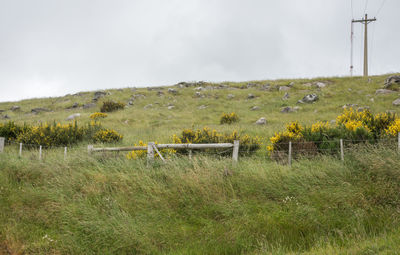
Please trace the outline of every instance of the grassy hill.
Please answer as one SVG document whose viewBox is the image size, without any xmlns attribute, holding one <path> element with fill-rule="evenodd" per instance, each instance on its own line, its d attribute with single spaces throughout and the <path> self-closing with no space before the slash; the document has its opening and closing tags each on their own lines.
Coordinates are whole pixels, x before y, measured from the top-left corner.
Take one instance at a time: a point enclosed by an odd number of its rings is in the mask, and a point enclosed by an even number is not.
<svg viewBox="0 0 400 255">
<path fill-rule="evenodd" d="M 240 158 L 239 164 L 232 166 L 230 159 L 197 154 L 191 161 L 186 157 L 178 157 L 166 163 L 147 167 L 145 160 L 126 160 L 123 155 L 113 154 L 90 156 L 85 151 L 86 144 L 71 148 L 65 161 L 61 149 L 46 150 L 44 161 L 37 160 L 37 150 L 25 151 L 19 159 L 16 146 L 8 146 L 0 156 L 0 254 L 398 254 L 400 239 L 400 158 L 396 151 L 384 146 L 358 146 L 347 152 L 345 163 L 330 155 L 299 159 L 290 167 L 278 164 L 266 156 L 265 145 L 256 155 Z M 171 142 L 171 136 L 185 128 L 209 126 L 221 131 L 237 130 L 267 138 L 284 127 L 287 122 L 297 120 L 304 124 L 310 124 L 318 120 L 330 121 L 342 112 L 342 105 L 355 104 L 361 107 L 368 106 L 374 112 L 399 111 L 391 102 L 399 97 L 398 93 L 376 95 L 375 91 L 383 86 L 386 75 L 373 77 L 369 80 L 362 77 L 240 82 L 242 83 L 202 84 L 181 88 L 177 85 L 150 90 L 146 88 L 110 90 L 91 109 L 68 109 L 75 103 L 82 105 L 93 102 L 94 92 L 87 92 L 55 98 L 34 99 L 0 103 L 0 109 L 17 123 L 62 122 L 71 114 L 80 113 L 79 123 L 89 121 L 89 115 L 99 110 L 103 99 L 127 102 L 135 95 L 132 105 L 111 114 L 101 122 L 105 127 L 115 129 L 125 137 L 120 145 L 130 145 L 142 141 Z M 236 112 L 241 119 L 237 124 L 219 125 L 221 112 Z M 298 100 L 311 93 L 318 94 L 319 100 L 312 104 L 297 104 Z M 281 109 L 287 106 L 301 106 L 297 112 L 281 113 Z M 267 118 L 267 125 L 260 126 L 253 123 L 261 117 Z M 32 113 L 33 108 L 48 108 L 50 112 Z M 279 91 L 279 87 L 291 84 L 290 91 Z M 328 86 L 318 89 L 314 82 L 324 82 Z M 21 106 L 19 111 L 8 110 L 15 105 Z M 290 94 L 289 100 L 282 100 L 285 92 Z M 174 88 L 178 94 L 168 93 L 168 88 Z M 250 100 L 247 94 L 252 94 L 256 97 Z M 270 84 L 270 90 L 265 90 L 266 84 Z M 249 110 L 258 105 L 259 110 Z"/>
</svg>

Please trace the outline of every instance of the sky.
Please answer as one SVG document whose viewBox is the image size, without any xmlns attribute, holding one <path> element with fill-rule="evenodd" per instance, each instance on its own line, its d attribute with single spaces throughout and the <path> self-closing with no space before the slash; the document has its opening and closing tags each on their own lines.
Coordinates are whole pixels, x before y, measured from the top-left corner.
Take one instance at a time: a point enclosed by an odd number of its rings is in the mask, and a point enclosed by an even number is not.
<svg viewBox="0 0 400 255">
<path fill-rule="evenodd" d="M 12 101 L 29 98 L 57 96 L 84 91 L 112 88 L 159 86 L 175 84 L 182 81 L 242 81 L 267 79 L 348 76 L 350 63 L 350 29 L 351 19 L 361 19 L 366 12 L 371 17 L 376 16 L 377 21 L 368 25 L 370 75 L 400 72 L 400 32 L 398 34 L 400 1 L 394 0 L 212 0 L 0 0 L 0 101 Z M 357 22 L 354 27 L 354 75 L 362 75 L 363 25 Z"/>
</svg>

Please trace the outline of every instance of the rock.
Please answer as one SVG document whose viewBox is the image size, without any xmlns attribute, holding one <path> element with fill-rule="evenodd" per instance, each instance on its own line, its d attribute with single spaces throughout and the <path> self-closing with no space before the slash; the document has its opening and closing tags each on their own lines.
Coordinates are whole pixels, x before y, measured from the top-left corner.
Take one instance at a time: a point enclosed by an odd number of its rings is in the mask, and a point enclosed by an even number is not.
<svg viewBox="0 0 400 255">
<path fill-rule="evenodd" d="M 201 110 L 203 109 L 206 109 L 208 107 L 206 105 L 202 105 L 197 108 Z"/>
<path fill-rule="evenodd" d="M 13 106 L 9 109 L 12 111 L 19 111 L 21 109 L 20 106 Z"/>
<path fill-rule="evenodd" d="M 32 113 L 37 114 L 43 112 L 48 112 L 52 111 L 46 108 L 42 108 L 38 107 L 40 108 L 35 108 L 31 110 Z"/>
<path fill-rule="evenodd" d="M 103 96 L 107 95 L 107 93 L 103 91 L 96 91 L 94 94 L 94 96 L 93 101 L 96 102 L 102 97 L 105 97 Z"/>
<path fill-rule="evenodd" d="M 153 107 L 153 104 L 149 104 L 145 106 L 144 105 L 144 109 L 148 109 Z"/>
<path fill-rule="evenodd" d="M 77 113 L 73 114 L 67 117 L 66 119 L 67 121 L 74 120 L 76 118 L 81 116 L 81 114 L 80 113 Z"/>
<path fill-rule="evenodd" d="M 352 108 L 355 109 L 353 108 L 358 107 L 358 104 L 346 104 L 341 107 L 344 109 Z"/>
<path fill-rule="evenodd" d="M 174 109 L 176 107 L 172 105 L 170 106 L 168 106 L 167 109 L 170 110 Z"/>
<path fill-rule="evenodd" d="M 387 94 L 396 93 L 396 91 L 385 89 L 379 89 L 374 93 L 379 94 Z"/>
<path fill-rule="evenodd" d="M 306 83 L 304 84 L 303 85 L 303 86 L 307 87 L 311 87 L 314 85 L 311 83 Z"/>
<path fill-rule="evenodd" d="M 168 89 L 168 93 L 175 95 L 179 94 L 178 93 L 178 91 L 176 89 L 170 88 Z"/>
<path fill-rule="evenodd" d="M 236 96 L 232 94 L 228 94 L 227 97 L 227 99 L 232 99 Z"/>
<path fill-rule="evenodd" d="M 374 102 L 374 98 L 370 98 L 370 101 L 373 102 Z"/>
<path fill-rule="evenodd" d="M 304 95 L 303 99 L 299 100 L 298 103 L 312 103 L 318 101 L 319 98 L 318 97 L 316 94 L 309 94 L 305 96 Z"/>
<path fill-rule="evenodd" d="M 194 96 L 198 98 L 205 97 L 199 92 L 195 92 L 195 95 Z"/>
<path fill-rule="evenodd" d="M 1 113 L 5 112 L 6 111 L 1 109 L 0 112 Z"/>
<path fill-rule="evenodd" d="M 385 81 L 384 88 L 387 89 L 399 89 L 400 85 L 400 76 L 394 75 L 393 76 L 389 76 Z"/>
<path fill-rule="evenodd" d="M 269 84 L 265 84 L 261 86 L 260 89 L 260 90 L 264 91 L 268 91 L 271 90 L 271 85 Z"/>
<path fill-rule="evenodd" d="M 288 86 L 280 86 L 279 89 L 279 91 L 289 91 L 290 89 L 290 87 Z"/>
<path fill-rule="evenodd" d="M 75 103 L 65 109 L 75 109 L 79 107 L 79 104 L 75 102 Z"/>
<path fill-rule="evenodd" d="M 160 91 L 157 91 L 157 96 L 159 96 L 159 97 L 164 95 L 164 92 Z"/>
<path fill-rule="evenodd" d="M 249 83 L 245 86 L 248 88 L 252 88 L 257 86 L 257 84 L 255 83 Z"/>
<path fill-rule="evenodd" d="M 295 107 L 293 107 L 287 106 L 288 107 L 284 107 L 281 109 L 281 113 L 287 113 L 296 112 L 301 108 L 297 106 Z"/>
<path fill-rule="evenodd" d="M 196 87 L 195 90 L 198 91 L 202 91 L 207 90 L 203 87 Z"/>
<path fill-rule="evenodd" d="M 94 103 L 88 103 L 83 105 L 83 109 L 87 109 L 96 107 L 97 105 Z"/>
<path fill-rule="evenodd" d="M 10 118 L 7 114 L 2 117 L 4 119 L 10 119 Z"/>
<path fill-rule="evenodd" d="M 320 88 L 324 88 L 328 85 L 326 83 L 320 82 L 315 82 L 314 85 L 315 83 L 315 87 Z"/>
<path fill-rule="evenodd" d="M 284 100 L 288 100 L 290 97 L 288 92 L 286 92 L 282 98 Z"/>
<path fill-rule="evenodd" d="M 355 110 L 358 112 L 362 112 L 366 110 L 369 110 L 371 108 L 369 106 L 365 106 L 363 107 L 359 107 Z"/>
<path fill-rule="evenodd" d="M 392 104 L 395 106 L 400 106 L 400 98 L 397 99 L 392 102 Z"/>
<path fill-rule="evenodd" d="M 266 125 L 267 123 L 266 118 L 265 117 L 261 117 L 260 119 L 255 122 L 255 124 L 260 125 Z"/>
<path fill-rule="evenodd" d="M 256 97 L 252 94 L 248 94 L 248 97 L 246 98 L 250 99 L 254 99 Z"/>
<path fill-rule="evenodd" d="M 261 109 L 259 108 L 261 107 L 256 106 L 252 106 L 254 107 L 250 107 L 252 108 L 249 110 L 254 111 Z"/>
<path fill-rule="evenodd" d="M 290 82 L 288 85 L 288 87 L 293 87 L 295 83 L 294 82 Z"/>
<path fill-rule="evenodd" d="M 130 106 L 134 105 L 134 101 L 133 100 L 129 100 L 128 103 L 129 107 Z"/>
</svg>

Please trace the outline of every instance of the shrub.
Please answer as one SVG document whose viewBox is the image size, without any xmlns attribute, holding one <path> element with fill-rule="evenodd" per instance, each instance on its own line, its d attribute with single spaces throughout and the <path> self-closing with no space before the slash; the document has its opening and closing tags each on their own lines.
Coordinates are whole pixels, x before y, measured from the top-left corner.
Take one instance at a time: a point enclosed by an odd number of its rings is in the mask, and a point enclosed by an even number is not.
<svg viewBox="0 0 400 255">
<path fill-rule="evenodd" d="M 92 138 L 94 142 L 113 143 L 117 142 L 123 139 L 123 136 L 119 134 L 114 130 L 110 129 L 101 129 L 94 134 L 93 138 Z"/>
<path fill-rule="evenodd" d="M 125 104 L 120 102 L 109 101 L 105 101 L 102 106 L 101 109 L 101 111 L 102 113 L 107 112 L 111 112 L 116 111 L 125 107 Z"/>
<path fill-rule="evenodd" d="M 231 124 L 235 122 L 238 122 L 239 120 L 239 119 L 238 115 L 234 112 L 233 112 L 229 114 L 227 113 L 223 113 L 221 116 L 220 120 L 220 124 Z"/>
<path fill-rule="evenodd" d="M 90 115 L 90 117 L 91 119 L 96 120 L 102 118 L 106 118 L 108 115 L 106 113 L 100 112 L 96 112 Z"/>
<path fill-rule="evenodd" d="M 56 146 L 64 146 L 78 143 L 84 141 L 84 140 L 89 141 L 101 142 L 118 141 L 122 139 L 122 136 L 118 135 L 115 131 L 109 132 L 111 130 L 105 130 L 98 121 L 92 121 L 86 125 L 79 127 L 77 122 L 76 122 L 64 125 L 58 123 L 48 124 L 46 123 L 36 126 L 24 124 L 24 125 L 18 125 L 13 122 L 9 122 L 5 124 L 0 124 L 0 136 L 4 137 L 8 140 L 12 140 L 29 145 Z M 109 131 L 105 132 L 100 133 L 100 131 Z"/>
<path fill-rule="evenodd" d="M 16 139 L 20 143 L 35 145 L 52 146 L 74 144 L 78 142 L 83 140 L 85 133 L 84 128 L 79 128 L 76 121 L 72 124 L 62 125 L 59 123 L 51 125 L 46 123 L 38 126 L 32 126 L 24 130 L 24 132 L 21 132 Z"/>
<path fill-rule="evenodd" d="M 14 122 L 10 121 L 6 123 L 0 123 L 0 137 L 5 137 L 7 141 L 8 140 L 15 140 L 18 136 L 21 133 L 30 128 L 28 126 L 24 124 L 23 126 L 15 124 Z"/>
<path fill-rule="evenodd" d="M 339 140 L 344 139 L 351 143 L 358 143 L 367 141 L 373 143 L 384 136 L 389 135 L 396 135 L 400 130 L 400 120 L 396 118 L 394 114 L 386 113 L 381 113 L 374 116 L 369 110 L 357 112 L 351 109 L 345 109 L 343 113 L 336 118 L 336 125 L 332 126 L 327 122 L 318 122 L 313 124 L 309 127 L 302 128 L 297 122 L 293 122 L 286 126 L 286 131 L 277 133 L 270 139 L 271 145 L 267 146 L 267 150 L 272 154 L 278 151 L 288 151 L 288 144 L 291 140 L 293 152 L 297 149 L 300 151 L 306 147 L 308 151 L 313 151 L 321 153 L 338 151 L 339 145 Z"/>
<path fill-rule="evenodd" d="M 138 151 L 133 151 L 129 152 L 126 156 L 127 159 L 138 159 L 145 158 L 147 154 L 147 150 L 136 150 Z M 176 154 L 176 150 L 172 149 L 162 149 L 158 151 L 162 154 L 163 157 L 169 158 L 175 154 Z M 133 146 L 147 146 L 147 144 L 142 141 L 139 141 L 138 145 L 136 144 Z M 155 153 L 155 157 L 157 158 L 159 157 L 158 153 Z M 155 142 L 156 144 L 158 143 L 156 142 Z"/>
<path fill-rule="evenodd" d="M 260 149 L 262 143 L 260 137 L 252 137 L 246 134 L 241 134 L 235 131 L 229 134 L 217 132 L 214 128 L 214 131 L 207 127 L 202 128 L 204 129 L 191 130 L 193 129 L 186 129 L 182 131 L 180 136 L 176 135 L 176 134 L 172 136 L 173 143 L 179 144 L 192 143 L 233 143 L 234 140 L 239 140 L 240 146 L 239 153 L 242 155 L 247 155 L 251 154 Z M 188 153 L 188 149 L 181 149 L 177 152 L 184 154 Z M 207 151 L 216 151 L 216 149 L 210 149 Z M 232 152 L 228 152 L 224 154 L 229 154 Z"/>
</svg>

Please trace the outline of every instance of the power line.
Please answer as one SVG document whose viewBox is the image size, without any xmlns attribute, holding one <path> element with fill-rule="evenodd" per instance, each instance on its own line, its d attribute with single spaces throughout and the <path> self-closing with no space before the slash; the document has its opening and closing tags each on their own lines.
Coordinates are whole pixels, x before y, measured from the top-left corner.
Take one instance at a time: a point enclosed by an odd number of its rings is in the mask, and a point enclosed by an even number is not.
<svg viewBox="0 0 400 255">
<path fill-rule="evenodd" d="M 381 5 L 380 8 L 379 8 L 377 13 L 376 16 L 378 16 L 378 15 L 384 6 L 386 2 L 386 0 L 383 0 Z"/>
<path fill-rule="evenodd" d="M 366 0 L 364 11 L 365 14 L 367 9 L 368 4 L 368 0 Z"/>
</svg>

